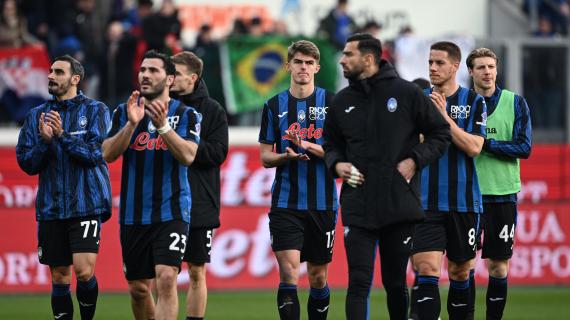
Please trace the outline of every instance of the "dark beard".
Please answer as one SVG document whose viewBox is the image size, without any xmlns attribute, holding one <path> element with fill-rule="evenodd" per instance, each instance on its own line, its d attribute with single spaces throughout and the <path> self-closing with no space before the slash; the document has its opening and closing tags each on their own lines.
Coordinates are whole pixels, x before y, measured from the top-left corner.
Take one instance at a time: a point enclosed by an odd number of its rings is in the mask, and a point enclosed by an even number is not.
<svg viewBox="0 0 570 320">
<path fill-rule="evenodd" d="M 360 68 L 356 68 L 350 71 L 343 71 L 343 74 L 345 78 L 349 80 L 354 81 L 358 80 L 360 76 L 363 72 L 363 68 L 361 66 Z"/>
<path fill-rule="evenodd" d="M 69 90 L 71 86 L 71 83 L 68 83 L 70 82 L 59 85 L 57 85 L 54 89 L 50 89 L 50 87 L 48 87 L 48 93 L 57 97 L 60 97 L 66 94 Z"/>
<path fill-rule="evenodd" d="M 141 92 L 141 96 L 150 101 L 154 100 L 155 99 L 162 94 L 166 85 L 166 78 L 165 80 L 157 84 L 156 89 L 154 91 L 146 93 Z"/>
</svg>

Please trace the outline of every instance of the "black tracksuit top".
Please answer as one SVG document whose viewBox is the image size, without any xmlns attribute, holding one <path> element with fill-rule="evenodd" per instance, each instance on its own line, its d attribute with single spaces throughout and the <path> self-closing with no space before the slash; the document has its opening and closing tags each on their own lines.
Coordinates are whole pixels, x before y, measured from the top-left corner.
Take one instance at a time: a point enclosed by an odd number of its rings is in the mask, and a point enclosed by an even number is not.
<svg viewBox="0 0 570 320">
<path fill-rule="evenodd" d="M 227 157 L 228 151 L 228 124 L 225 111 L 220 104 L 209 96 L 205 83 L 201 79 L 197 84 L 193 93 L 178 97 L 184 104 L 192 107 L 202 115 L 200 141 L 194 162 L 189 168 L 188 178 L 191 190 L 192 202 L 190 228 L 216 228 L 220 226 L 220 167 Z"/>
<path fill-rule="evenodd" d="M 443 154 L 451 141 L 449 125 L 434 105 L 415 84 L 399 78 L 391 64 L 382 60 L 378 73 L 366 79 L 351 81 L 348 87 L 341 90 L 334 98 L 325 122 L 324 137 L 325 162 L 329 170 L 336 176 L 335 168 L 336 162 L 350 162 L 364 175 L 365 181 L 361 186 L 354 188 L 343 182 L 340 199 L 343 225 L 375 229 L 400 223 L 417 223 L 425 217 L 421 206 L 419 190 L 420 170 Z M 397 170 L 397 163 L 409 157 L 415 161 L 417 172 L 408 184 Z M 424 142 L 420 143 L 419 137 L 420 133 L 424 135 Z"/>
</svg>

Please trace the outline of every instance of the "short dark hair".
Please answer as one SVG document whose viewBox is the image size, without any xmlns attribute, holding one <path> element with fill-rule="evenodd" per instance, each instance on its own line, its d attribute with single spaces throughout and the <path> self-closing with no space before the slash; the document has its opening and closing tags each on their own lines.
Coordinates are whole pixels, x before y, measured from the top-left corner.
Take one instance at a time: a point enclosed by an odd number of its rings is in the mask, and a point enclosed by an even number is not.
<svg viewBox="0 0 570 320">
<path fill-rule="evenodd" d="M 356 33 L 348 37 L 347 42 L 359 41 L 357 46 L 358 50 L 362 53 L 368 54 L 368 53 L 372 54 L 377 65 L 379 65 L 381 60 L 382 50 L 381 41 L 373 36 L 369 34 L 365 33 Z"/>
<path fill-rule="evenodd" d="M 417 78 L 412 81 L 412 83 L 413 83 L 419 87 L 421 89 L 425 89 L 430 88 L 431 84 L 430 83 L 427 79 L 423 78 Z"/>
<path fill-rule="evenodd" d="M 203 62 L 197 55 L 192 52 L 188 51 L 183 51 L 171 57 L 171 61 L 175 64 L 180 64 L 186 66 L 190 72 L 194 73 L 201 77 L 203 70 Z"/>
<path fill-rule="evenodd" d="M 163 61 L 163 65 L 166 73 L 168 75 L 175 75 L 176 70 L 174 65 L 170 58 L 166 55 L 162 53 L 160 53 L 154 50 L 150 50 L 145 53 L 143 59 L 159 59 Z"/>
<path fill-rule="evenodd" d="M 71 56 L 66 54 L 66 55 L 56 57 L 53 62 L 58 61 L 65 61 L 69 63 L 70 63 L 70 70 L 72 77 L 73 75 L 77 75 L 80 77 L 80 81 L 84 78 L 85 74 L 84 68 L 80 62 Z"/>
<path fill-rule="evenodd" d="M 317 46 L 313 42 L 306 40 L 300 40 L 291 44 L 288 48 L 288 53 L 287 60 L 289 63 L 296 53 L 301 53 L 313 57 L 318 63 L 320 60 L 320 52 Z"/>
<path fill-rule="evenodd" d="M 474 61 L 476 58 L 489 57 L 495 60 L 495 63 L 498 64 L 498 59 L 496 55 L 491 49 L 485 48 L 478 48 L 471 51 L 466 60 L 466 64 L 468 68 L 469 69 L 473 69 L 474 65 Z"/>
<path fill-rule="evenodd" d="M 434 50 L 443 51 L 447 52 L 449 57 L 459 62 L 461 61 L 461 51 L 459 47 L 459 46 L 452 42 L 446 41 L 441 41 L 435 43 L 431 45 L 430 50 Z"/>
</svg>

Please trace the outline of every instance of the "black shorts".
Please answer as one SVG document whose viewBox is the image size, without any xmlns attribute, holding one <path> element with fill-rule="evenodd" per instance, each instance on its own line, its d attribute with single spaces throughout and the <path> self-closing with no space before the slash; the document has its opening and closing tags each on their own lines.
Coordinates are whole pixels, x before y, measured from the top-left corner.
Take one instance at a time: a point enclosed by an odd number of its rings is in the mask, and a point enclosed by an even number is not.
<svg viewBox="0 0 570 320">
<path fill-rule="evenodd" d="M 501 203 L 484 203 L 483 226 L 483 243 L 482 258 L 489 258 L 499 260 L 507 260 L 512 257 L 513 251 L 517 214 L 517 205 L 513 202 L 503 202 Z"/>
<path fill-rule="evenodd" d="M 335 229 L 337 216 L 335 211 L 302 211 L 279 208 L 272 208 L 269 214 L 269 223 L 271 238 L 272 251 L 297 250 L 301 251 L 301 261 L 306 261 L 317 264 L 322 264 L 329 263 L 332 259 L 332 255 L 334 244 Z"/>
<path fill-rule="evenodd" d="M 442 251 L 446 252 L 448 260 L 460 263 L 472 259 L 476 256 L 477 238 L 478 231 L 480 227 L 480 215 L 472 212 L 467 213 L 451 212 L 434 212 L 430 211 L 426 213 L 426 218 L 423 222 L 416 224 L 412 247 L 412 254 L 433 251 Z"/>
<path fill-rule="evenodd" d="M 197 228 L 195 229 L 190 229 L 189 236 L 189 241 L 184 256 L 183 261 L 188 262 L 194 264 L 200 264 L 209 263 L 211 260 L 211 254 L 212 240 L 214 232 L 214 228 Z"/>
<path fill-rule="evenodd" d="M 68 266 L 73 264 L 72 255 L 75 253 L 98 253 L 100 240 L 101 222 L 100 216 L 88 216 L 90 217 L 75 218 L 62 220 L 46 221 L 38 221 L 38 257 L 41 264 L 52 266 Z"/>
<path fill-rule="evenodd" d="M 189 224 L 183 221 L 176 220 L 166 222 L 156 223 L 149 225 L 121 225 L 120 229 L 120 233 L 123 261 L 123 270 L 127 280 L 151 279 L 155 277 L 155 266 L 159 264 L 177 267 L 180 271 L 181 262 L 186 248 Z"/>
</svg>

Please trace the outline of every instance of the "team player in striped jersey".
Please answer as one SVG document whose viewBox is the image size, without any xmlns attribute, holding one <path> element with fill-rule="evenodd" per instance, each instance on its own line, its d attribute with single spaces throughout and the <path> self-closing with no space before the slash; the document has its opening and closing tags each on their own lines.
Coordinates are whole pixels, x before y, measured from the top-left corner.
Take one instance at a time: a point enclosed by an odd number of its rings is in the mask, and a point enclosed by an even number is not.
<svg viewBox="0 0 570 320">
<path fill-rule="evenodd" d="M 193 162 L 198 147 L 201 115 L 191 108 L 174 99 L 169 99 L 169 88 L 174 81 L 175 67 L 169 57 L 149 50 L 145 55 L 138 74 L 140 92 L 135 90 L 126 103 L 118 106 L 113 115 L 111 130 L 103 144 L 103 157 L 111 163 L 123 154 L 120 210 L 121 240 L 124 272 L 129 285 L 133 313 L 136 319 L 176 319 L 178 313 L 177 278 L 186 246 L 190 217 L 191 201 L 187 167 Z M 157 302 L 155 307 L 150 287 L 152 278 L 156 278 Z"/>
<path fill-rule="evenodd" d="M 84 68 L 76 59 L 66 55 L 56 58 L 50 68 L 48 76 L 48 92 L 53 95 L 52 99 L 30 111 L 20 132 L 16 149 L 18 164 L 29 175 L 39 174 L 39 187 L 36 200 L 36 212 L 38 243 L 38 257 L 41 264 L 49 265 L 52 282 L 51 307 L 55 319 L 73 319 L 73 305 L 70 293 L 71 265 L 77 277 L 77 296 L 82 320 L 94 318 L 98 294 L 98 284 L 94 272 L 100 239 L 101 223 L 109 219 L 111 214 L 111 193 L 108 168 L 101 155 L 101 144 L 106 134 L 109 123 L 108 109 L 103 103 L 89 98 L 78 91 L 78 85 L 84 76 Z"/>
<path fill-rule="evenodd" d="M 335 182 L 332 176 L 327 171 L 323 160 L 324 152 L 321 146 L 323 142 L 323 126 L 333 94 L 315 86 L 314 76 L 319 70 L 320 52 L 312 42 L 301 40 L 294 43 L 289 47 L 286 67 L 291 76 L 291 87 L 268 100 L 264 107 L 259 137 L 262 165 L 267 168 L 276 167 L 276 172 L 272 190 L 272 203 L 269 215 L 269 224 L 273 249 L 279 265 L 280 281 L 277 297 L 278 310 L 281 319 L 300 319 L 300 309 L 297 293 L 297 286 L 301 261 L 307 261 L 308 275 L 311 289 L 307 307 L 310 319 L 326 319 L 329 306 L 329 289 L 327 283 L 327 267 L 332 258 L 336 220 L 337 198 Z"/>
<path fill-rule="evenodd" d="M 437 42 L 431 46 L 429 58 L 429 75 L 433 88 L 423 91 L 429 96 L 451 127 L 452 143 L 446 153 L 436 162 L 423 169 L 421 179 L 422 205 L 426 213 L 426 219 L 416 227 L 412 250 L 413 254 L 412 260 L 418 273 L 417 307 L 419 319 L 437 319 L 440 312 L 440 299 L 438 286 L 443 252 L 447 254 L 450 285 L 447 306 L 450 319 L 465 319 L 468 310 L 469 292 L 469 271 L 476 254 L 476 238 L 478 234 L 480 215 L 483 211 L 481 194 L 474 159 L 481 151 L 485 137 L 486 107 L 483 97 L 474 92 L 457 84 L 456 75 L 461 59 L 461 52 L 456 44 L 449 42 Z"/>
<path fill-rule="evenodd" d="M 507 299 L 507 278 L 510 258 L 512 258 L 517 214 L 517 195 L 521 187 L 519 159 L 527 159 L 530 155 L 532 143 L 530 112 L 525 99 L 508 90 L 499 88 L 496 84 L 498 58 L 494 52 L 486 48 L 480 48 L 472 51 L 466 59 L 468 70 L 473 79 L 475 91 L 484 97 L 488 108 L 487 134 L 481 154 L 476 159 L 476 166 L 483 198 L 484 218 L 484 237 L 482 257 L 488 260 L 489 279 L 486 300 L 486 319 L 501 319 Z"/>
</svg>

